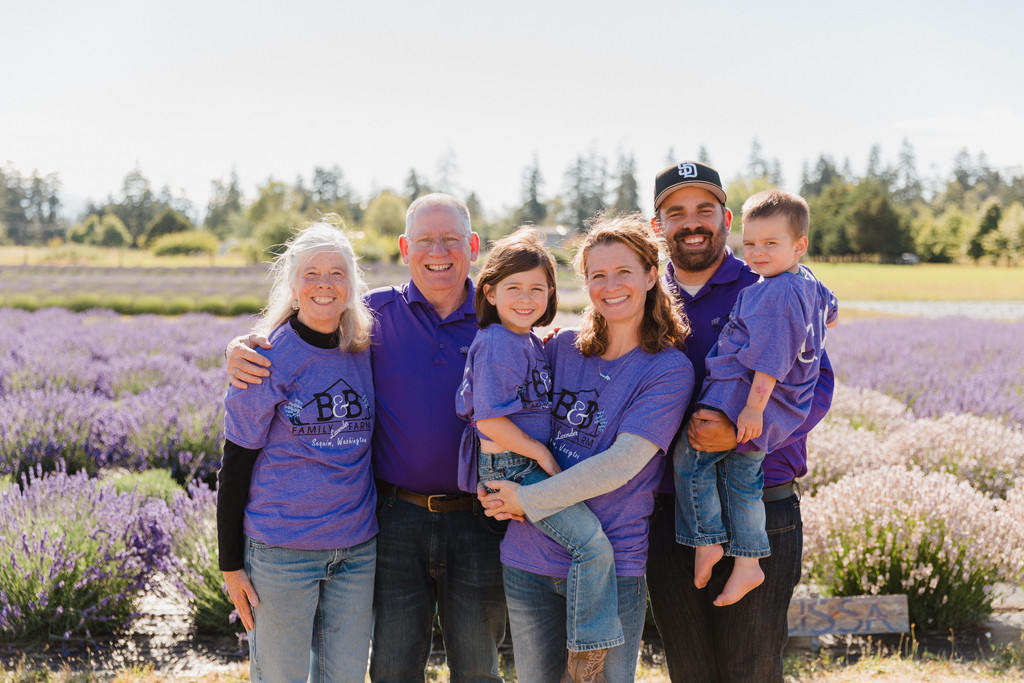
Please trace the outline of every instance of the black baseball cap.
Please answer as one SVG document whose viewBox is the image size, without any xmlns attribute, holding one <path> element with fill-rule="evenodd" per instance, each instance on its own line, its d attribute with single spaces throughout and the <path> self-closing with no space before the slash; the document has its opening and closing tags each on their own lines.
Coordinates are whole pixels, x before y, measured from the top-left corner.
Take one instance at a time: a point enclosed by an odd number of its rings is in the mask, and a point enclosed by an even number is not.
<svg viewBox="0 0 1024 683">
<path fill-rule="evenodd" d="M 656 178 L 654 210 L 657 211 L 662 201 L 674 190 L 687 185 L 695 185 L 707 190 L 716 196 L 721 203 L 725 204 L 727 198 L 718 172 L 714 169 L 701 163 L 693 161 L 684 161 L 675 165 L 670 166 L 659 172 Z"/>
</svg>

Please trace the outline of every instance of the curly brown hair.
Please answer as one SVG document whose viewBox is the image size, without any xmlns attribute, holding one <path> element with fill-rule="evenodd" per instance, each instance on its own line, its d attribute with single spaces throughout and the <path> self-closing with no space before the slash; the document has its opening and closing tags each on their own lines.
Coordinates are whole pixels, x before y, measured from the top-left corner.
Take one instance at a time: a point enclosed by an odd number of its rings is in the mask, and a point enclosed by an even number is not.
<svg viewBox="0 0 1024 683">
<path fill-rule="evenodd" d="M 659 262 L 659 244 L 647 223 L 639 213 L 621 215 L 596 214 L 588 223 L 589 230 L 579 247 L 574 260 L 574 267 L 586 285 L 589 252 L 596 246 L 617 243 L 624 244 L 637 256 L 642 267 L 647 272 L 653 267 L 657 273 Z M 661 278 L 657 278 L 655 284 L 647 293 L 639 334 L 641 349 L 647 353 L 655 353 L 663 349 L 672 347 L 682 350 L 691 327 L 684 315 L 675 305 Z M 606 322 L 591 302 L 584 311 L 581 327 L 576 343 L 582 354 L 587 357 L 604 354 L 608 347 L 608 330 Z"/>
<path fill-rule="evenodd" d="M 485 290 L 488 286 L 493 287 L 509 276 L 539 267 L 544 271 L 549 288 L 547 307 L 543 315 L 534 324 L 539 327 L 543 327 L 551 323 L 557 311 L 558 297 L 556 289 L 555 260 L 544 244 L 544 237 L 536 230 L 524 226 L 509 235 L 494 242 L 477 277 L 474 303 L 480 328 L 484 328 L 491 324 L 501 322 L 497 308 L 487 300 Z"/>
</svg>

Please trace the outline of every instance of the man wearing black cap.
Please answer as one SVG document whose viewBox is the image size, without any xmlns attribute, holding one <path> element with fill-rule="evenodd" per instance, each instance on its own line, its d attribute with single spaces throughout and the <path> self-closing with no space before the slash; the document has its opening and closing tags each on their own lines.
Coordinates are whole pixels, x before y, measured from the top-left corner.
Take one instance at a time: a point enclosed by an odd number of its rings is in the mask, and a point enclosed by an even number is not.
<svg viewBox="0 0 1024 683">
<path fill-rule="evenodd" d="M 806 473 L 806 434 L 829 410 L 834 380 L 827 357 L 823 357 L 811 412 L 805 424 L 781 448 L 766 454 L 763 462 L 766 523 L 772 555 L 760 561 L 766 581 L 732 606 L 716 607 L 712 601 L 720 594 L 732 570 L 731 557 L 719 562 L 703 590 L 694 587 L 694 548 L 676 543 L 672 470 L 669 466 L 659 491 L 659 506 L 652 520 L 647 576 L 653 612 L 662 637 L 671 681 L 783 681 L 781 654 L 787 639 L 787 609 L 801 570 L 802 526 L 795 480 Z M 725 244 L 732 220 L 718 171 L 699 162 L 686 161 L 662 170 L 656 177 L 653 227 L 666 240 L 670 261 L 666 269 L 665 281 L 689 319 L 691 327 L 685 350 L 696 372 L 694 402 L 706 373 L 704 360 L 718 338 L 740 291 L 759 279 Z M 707 452 L 737 449 L 735 426 L 720 412 L 696 407 L 692 401 L 683 424 L 693 447 Z"/>
</svg>

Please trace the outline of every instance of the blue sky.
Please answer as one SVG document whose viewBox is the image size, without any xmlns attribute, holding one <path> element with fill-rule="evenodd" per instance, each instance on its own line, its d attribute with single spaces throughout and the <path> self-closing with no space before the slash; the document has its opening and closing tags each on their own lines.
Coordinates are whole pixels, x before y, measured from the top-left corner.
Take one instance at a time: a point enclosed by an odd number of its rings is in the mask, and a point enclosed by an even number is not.
<svg viewBox="0 0 1024 683">
<path fill-rule="evenodd" d="M 237 170 L 248 198 L 271 176 L 291 183 L 301 173 L 308 183 L 314 166 L 340 165 L 349 183 L 363 196 L 384 187 L 401 188 L 411 167 L 434 179 L 442 158 L 453 158 L 461 191 L 476 191 L 489 213 L 519 202 L 523 170 L 537 154 L 549 196 L 564 189 L 563 173 L 575 157 L 593 149 L 614 164 L 619 151 L 635 154 L 646 210 L 654 176 L 672 149 L 679 160 L 695 156 L 701 144 L 727 180 L 744 171 L 756 136 L 766 157 L 780 159 L 787 189 L 798 190 L 801 166 L 825 152 L 863 172 L 871 145 L 881 144 L 884 160 L 895 161 L 904 137 L 914 145 L 921 174 L 947 174 L 958 149 L 984 154 L 999 169 L 1024 166 L 1024 90 L 1018 85 L 1024 60 L 1024 2 L 889 2 L 835 3 L 807 2 L 575 2 L 439 0 L 435 2 L 115 1 L 84 3 L 65 0 L 31 3 L 0 0 L 0 164 L 12 163 L 21 172 L 60 173 L 68 204 L 117 192 L 124 175 L 138 163 L 157 189 L 165 185 L 205 208 L 211 180 Z"/>
</svg>

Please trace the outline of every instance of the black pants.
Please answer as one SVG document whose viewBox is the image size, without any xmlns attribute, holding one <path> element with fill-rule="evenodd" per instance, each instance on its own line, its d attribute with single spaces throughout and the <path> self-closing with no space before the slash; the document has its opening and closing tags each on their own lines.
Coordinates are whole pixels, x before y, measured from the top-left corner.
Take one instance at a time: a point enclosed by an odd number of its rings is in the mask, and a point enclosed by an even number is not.
<svg viewBox="0 0 1024 683">
<path fill-rule="evenodd" d="M 783 682 L 782 653 L 788 638 L 787 611 L 794 588 L 801 575 L 802 526 L 798 496 L 764 504 L 771 556 L 760 560 L 766 581 L 732 606 L 716 607 L 712 603 L 723 589 L 732 569 L 733 559 L 726 556 L 716 565 L 708 585 L 700 591 L 694 585 L 694 549 L 675 542 L 674 495 L 661 495 L 651 524 L 647 579 L 653 613 L 664 645 L 670 678 L 675 683 L 684 681 L 717 682 Z"/>
</svg>

